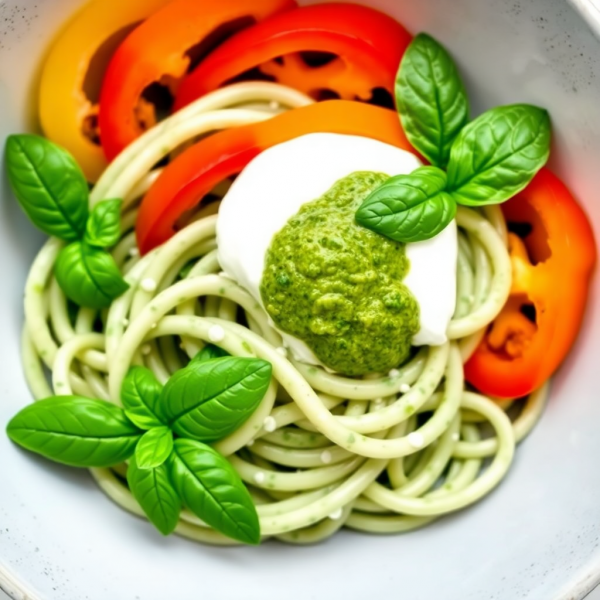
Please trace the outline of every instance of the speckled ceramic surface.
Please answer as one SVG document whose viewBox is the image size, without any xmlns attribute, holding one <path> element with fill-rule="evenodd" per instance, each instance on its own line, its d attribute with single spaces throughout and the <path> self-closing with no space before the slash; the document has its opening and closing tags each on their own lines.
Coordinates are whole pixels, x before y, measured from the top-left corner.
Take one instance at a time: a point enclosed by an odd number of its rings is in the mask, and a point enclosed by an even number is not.
<svg viewBox="0 0 600 600">
<path fill-rule="evenodd" d="M 424 530 L 401 536 L 375 537 L 344 533 L 318 547 L 297 548 L 268 543 L 259 548 L 225 549 L 203 547 L 175 537 L 163 540 L 148 524 L 122 511 L 105 498 L 85 471 L 62 468 L 17 450 L 0 434 L 0 585 L 15 598 L 64 600 L 255 599 L 348 599 L 386 597 L 413 600 L 565 600 L 582 598 L 600 579 L 600 384 L 598 378 L 600 347 L 600 278 L 596 279 L 590 310 L 579 343 L 553 384 L 551 401 L 536 431 L 520 446 L 513 469 L 498 490 L 475 507 L 445 519 Z M 584 202 L 600 239 L 600 44 L 574 7 L 563 0 L 373 0 L 370 4 L 394 14 L 413 31 L 426 30 L 440 39 L 454 53 L 466 78 L 476 112 L 499 103 L 527 101 L 549 107 L 555 127 L 554 167 Z M 25 118 L 31 103 L 39 59 L 57 26 L 82 2 L 77 0 L 0 0 L 0 136 L 32 126 Z M 0 193 L 0 427 L 29 400 L 19 364 L 22 290 L 27 269 L 41 241 L 24 219 L 10 196 L 2 173 Z M 598 17 L 597 0 L 570 0 L 591 19 Z"/>
</svg>

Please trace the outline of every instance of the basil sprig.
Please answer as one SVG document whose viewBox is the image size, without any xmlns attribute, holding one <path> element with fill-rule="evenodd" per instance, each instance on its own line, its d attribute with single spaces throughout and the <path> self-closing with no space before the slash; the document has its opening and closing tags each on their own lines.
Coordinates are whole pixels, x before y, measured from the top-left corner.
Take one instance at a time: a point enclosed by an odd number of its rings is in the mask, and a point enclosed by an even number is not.
<svg viewBox="0 0 600 600">
<path fill-rule="evenodd" d="M 359 224 L 397 241 L 406 243 L 427 240 L 439 234 L 454 218 L 456 205 L 481 206 L 505 202 L 526 187 L 548 160 L 550 148 L 551 128 L 547 111 L 531 105 L 519 104 L 497 107 L 486 112 L 468 124 L 468 100 L 456 67 L 445 49 L 429 36 L 420 33 L 413 41 L 404 55 L 397 78 L 396 93 L 401 122 L 410 143 L 437 167 L 422 167 L 408 175 L 392 177 L 366 199 L 357 212 L 356 219 Z M 447 167 L 447 176 L 439 169 Z"/>
<path fill-rule="evenodd" d="M 8 136 L 6 143 L 5 160 L 9 182 L 16 197 L 24 211 L 36 227 L 48 235 L 56 237 L 68 243 L 59 256 L 55 269 L 57 281 L 67 297 L 81 306 L 92 308 L 104 308 L 129 288 L 112 257 L 105 249 L 116 244 L 120 236 L 120 213 L 122 202 L 118 200 L 108 200 L 101 202 L 89 213 L 89 189 L 83 173 L 71 155 L 64 149 L 40 136 L 22 134 Z"/>
<path fill-rule="evenodd" d="M 129 459 L 127 479 L 131 492 L 149 519 L 162 534 L 167 535 L 175 529 L 183 505 L 202 520 L 224 534 L 244 543 L 257 544 L 260 540 L 260 525 L 253 501 L 241 479 L 227 460 L 204 442 L 217 441 L 232 433 L 246 421 L 261 402 L 270 384 L 272 372 L 271 364 L 260 359 L 223 356 L 224 351 L 209 345 L 183 369 L 174 374 L 163 388 L 150 370 L 134 366 L 125 378 L 121 390 L 123 409 L 109 402 L 75 396 L 53 397 L 23 408 L 8 424 L 7 433 L 12 440 L 25 448 L 58 462 L 77 467 L 110 467 Z"/>
</svg>

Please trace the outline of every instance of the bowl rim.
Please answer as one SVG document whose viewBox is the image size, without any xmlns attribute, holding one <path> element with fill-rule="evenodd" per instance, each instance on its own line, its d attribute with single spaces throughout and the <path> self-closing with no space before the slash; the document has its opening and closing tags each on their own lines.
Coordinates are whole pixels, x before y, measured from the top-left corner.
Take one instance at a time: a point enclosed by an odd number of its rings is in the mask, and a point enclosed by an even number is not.
<svg viewBox="0 0 600 600">
<path fill-rule="evenodd" d="M 38 593 L 31 588 L 14 573 L 10 567 L 0 561 L 0 590 L 13 600 L 42 600 Z M 595 565 L 589 565 L 589 568 L 582 572 L 578 581 L 574 582 L 571 588 L 560 593 L 554 600 L 579 600 L 584 598 L 596 588 L 600 586 L 600 572 Z M 569 3 L 591 30 L 600 41 L 600 0 L 568 0 Z"/>
<path fill-rule="evenodd" d="M 569 2 L 574 9 L 579 13 L 582 18 L 588 25 L 594 34 L 600 39 L 600 0 L 569 0 Z"/>
</svg>

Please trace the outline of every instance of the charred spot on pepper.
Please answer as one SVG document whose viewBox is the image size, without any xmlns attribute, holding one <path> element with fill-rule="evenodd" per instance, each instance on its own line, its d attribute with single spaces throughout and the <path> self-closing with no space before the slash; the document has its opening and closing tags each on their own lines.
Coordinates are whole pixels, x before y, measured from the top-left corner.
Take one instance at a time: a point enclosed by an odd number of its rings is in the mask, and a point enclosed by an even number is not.
<svg viewBox="0 0 600 600">
<path fill-rule="evenodd" d="M 550 258 L 552 253 L 548 243 L 548 236 L 547 231 L 539 214 L 524 197 L 520 203 L 517 196 L 514 200 L 518 202 L 519 220 L 514 220 L 510 218 L 510 214 L 507 215 L 507 222 L 508 230 L 522 239 L 527 249 L 531 264 L 534 265 L 544 262 Z"/>
<path fill-rule="evenodd" d="M 97 110 L 94 114 L 90 114 L 84 117 L 81 124 L 81 131 L 84 137 L 91 141 L 94 144 L 100 146 L 101 143 L 99 126 Z"/>
<path fill-rule="evenodd" d="M 333 99 L 351 99 L 350 95 L 342 90 L 333 89 L 329 84 L 347 69 L 343 60 L 335 54 L 324 52 L 303 51 L 301 52 L 294 52 L 271 59 L 257 67 L 258 72 L 271 78 L 275 81 L 304 93 L 317 101 Z"/>
<path fill-rule="evenodd" d="M 82 91 L 92 105 L 98 104 L 104 75 L 113 56 L 117 49 L 125 39 L 140 23 L 137 22 L 126 26 L 117 31 L 107 38 L 97 49 L 91 58 L 82 83 Z"/>
<path fill-rule="evenodd" d="M 395 102 L 389 91 L 384 88 L 379 87 L 372 90 L 370 98 L 366 100 L 357 96 L 353 99 L 358 102 L 363 102 L 384 108 L 393 109 L 395 108 Z M 342 98 L 340 94 L 334 90 L 327 88 L 321 88 L 310 91 L 309 94 L 315 101 L 322 101 Z"/>
<path fill-rule="evenodd" d="M 152 83 L 145 88 L 141 95 L 135 108 L 135 116 L 141 130 L 146 131 L 171 114 L 173 108 L 176 92 L 181 79 L 165 74 L 160 80 Z M 218 46 L 239 31 L 257 23 L 255 18 L 248 16 L 230 21 L 219 26 L 206 36 L 199 42 L 188 49 L 185 54 L 189 61 L 187 73 L 189 73 L 197 67 L 200 62 Z"/>
<path fill-rule="evenodd" d="M 371 87 L 367 85 L 359 85 L 352 67 L 343 57 L 331 52 L 313 51 L 301 51 L 278 56 L 239 76 L 226 80 L 228 84 L 239 81 L 262 80 L 274 81 L 301 91 L 317 101 L 336 99 L 352 100 L 386 108 L 394 109 L 395 103 L 392 94 L 383 87 Z"/>
<path fill-rule="evenodd" d="M 527 295 L 517 294 L 511 296 L 501 312 L 490 326 L 486 340 L 489 347 L 501 358 L 508 360 L 513 360 L 523 355 L 531 343 L 537 330 L 536 318 L 537 312 Z"/>
<path fill-rule="evenodd" d="M 136 117 L 141 129 L 145 131 L 153 126 L 158 122 L 166 118 L 171 113 L 174 101 L 174 96 L 171 89 L 174 87 L 174 82 L 164 77 L 158 82 L 154 82 L 145 88 L 135 109 Z"/>
<path fill-rule="evenodd" d="M 529 321 L 533 323 L 537 323 L 537 312 L 536 308 L 534 304 L 528 303 L 529 304 L 524 304 L 520 306 L 520 311 Z"/>
<path fill-rule="evenodd" d="M 372 90 L 372 95 L 370 99 L 366 101 L 367 103 L 384 108 L 395 109 L 395 101 L 391 93 L 385 88 L 381 87 L 377 87 Z M 359 97 L 356 99 L 360 101 Z"/>
<path fill-rule="evenodd" d="M 210 33 L 199 42 L 187 50 L 185 54 L 190 60 L 187 72 L 189 73 L 195 69 L 210 53 L 227 40 L 240 31 L 256 24 L 256 19 L 250 16 L 245 16 L 227 22 L 222 24 Z"/>
<path fill-rule="evenodd" d="M 532 233 L 533 229 L 532 225 L 530 223 L 522 222 L 517 222 L 511 221 L 507 223 L 507 228 L 509 232 L 513 233 L 523 240 Z"/>
<path fill-rule="evenodd" d="M 297 54 L 305 65 L 312 68 L 319 68 L 329 64 L 338 58 L 336 54 L 327 52 L 315 51 L 302 51 Z"/>
<path fill-rule="evenodd" d="M 330 89 L 324 88 L 320 88 L 322 89 L 317 89 L 310 92 L 309 95 L 315 100 L 320 102 L 321 101 L 340 99 L 340 94 Z"/>
<path fill-rule="evenodd" d="M 263 72 L 260 67 L 256 67 L 238 75 L 230 79 L 225 81 L 222 86 L 223 87 L 236 83 L 251 81 L 257 81 L 276 82 L 277 78 L 274 76 Z"/>
<path fill-rule="evenodd" d="M 90 60 L 81 85 L 81 90 L 89 104 L 87 114 L 81 119 L 81 133 L 94 144 L 100 146 L 101 141 L 98 120 L 98 105 L 103 79 L 111 59 L 117 49 L 125 39 L 140 23 L 136 22 L 122 28 L 107 38 L 97 49 Z"/>
</svg>

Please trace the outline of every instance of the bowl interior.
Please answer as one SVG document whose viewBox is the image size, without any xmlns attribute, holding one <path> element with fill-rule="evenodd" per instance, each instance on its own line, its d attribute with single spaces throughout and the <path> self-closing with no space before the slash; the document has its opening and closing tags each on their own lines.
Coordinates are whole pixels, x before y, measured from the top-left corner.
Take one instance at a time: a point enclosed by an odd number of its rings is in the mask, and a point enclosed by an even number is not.
<svg viewBox="0 0 600 600">
<path fill-rule="evenodd" d="M 179 538 L 162 539 L 149 525 L 114 506 L 96 487 L 87 472 L 63 468 L 17 450 L 2 433 L 0 445 L 0 585 L 18 598 L 84 599 L 238 598 L 242 589 L 246 599 L 362 598 L 386 592 L 416 600 L 466 600 L 527 598 L 531 600 L 581 598 L 600 578 L 600 411 L 597 357 L 600 352 L 599 282 L 597 278 L 581 336 L 574 351 L 553 382 L 550 403 L 538 427 L 520 447 L 513 468 L 501 486 L 480 504 L 411 534 L 386 537 L 366 536 L 344 532 L 318 547 L 298 548 L 269 543 L 257 548 L 223 549 L 200 546 Z M 554 120 L 553 166 L 583 202 L 598 235 L 600 231 L 600 110 L 600 44 L 578 14 L 562 0 L 404 0 L 373 0 L 367 3 L 397 17 L 413 32 L 425 30 L 438 38 L 454 53 L 467 83 L 475 114 L 492 105 L 522 101 L 547 106 Z M 35 81 L 40 57 L 60 23 L 83 2 L 79 0 L 7 0 L 0 4 L 0 137 L 36 126 L 28 118 L 35 96 Z M 1 173 L 0 284 L 1 377 L 0 427 L 30 399 L 21 372 L 19 353 L 23 287 L 28 268 L 42 240 L 20 213 Z"/>
</svg>

